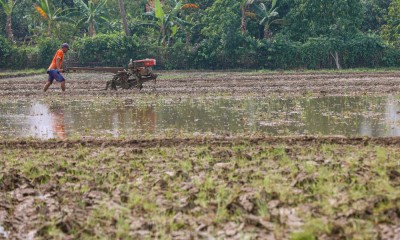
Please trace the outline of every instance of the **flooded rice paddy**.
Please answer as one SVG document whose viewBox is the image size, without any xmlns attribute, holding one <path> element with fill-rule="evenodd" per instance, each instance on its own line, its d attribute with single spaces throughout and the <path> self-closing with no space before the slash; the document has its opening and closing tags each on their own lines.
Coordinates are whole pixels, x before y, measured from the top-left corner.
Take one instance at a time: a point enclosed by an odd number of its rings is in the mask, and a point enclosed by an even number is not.
<svg viewBox="0 0 400 240">
<path fill-rule="evenodd" d="M 105 83 L 111 75 L 81 73 L 67 74 L 67 92 L 62 95 L 58 85 L 53 85 L 46 94 L 41 91 L 47 76 L 40 75 L 0 79 L 0 239 L 326 239 L 400 239 L 400 174 L 399 170 L 400 148 L 400 71 L 362 72 L 302 72 L 298 73 L 234 72 L 161 72 L 156 87 L 146 83 L 142 90 L 104 91 Z"/>
<path fill-rule="evenodd" d="M 139 102 L 126 96 L 118 101 L 111 98 L 61 101 L 44 99 L 36 100 L 29 100 L 5 101 L 0 103 L 0 136 L 7 139 L 17 137 L 33 137 L 43 139 L 72 137 L 79 136 L 134 137 L 183 133 L 198 135 L 209 134 L 223 135 L 230 134 L 246 134 L 261 133 L 269 136 L 300 135 L 315 135 L 319 136 L 332 135 L 381 137 L 400 136 L 400 98 L 394 94 L 386 96 L 313 96 L 264 98 L 256 97 L 229 98 L 223 97 L 183 99 L 177 98 L 164 98 L 147 102 Z"/>
</svg>

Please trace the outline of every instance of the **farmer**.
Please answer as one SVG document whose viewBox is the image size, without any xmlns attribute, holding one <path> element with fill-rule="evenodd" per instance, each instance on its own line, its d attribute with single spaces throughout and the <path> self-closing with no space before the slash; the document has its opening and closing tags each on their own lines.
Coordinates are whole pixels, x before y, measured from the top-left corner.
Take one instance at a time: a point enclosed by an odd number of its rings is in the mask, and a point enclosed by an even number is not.
<svg viewBox="0 0 400 240">
<path fill-rule="evenodd" d="M 48 81 L 44 87 L 43 91 L 46 92 L 49 87 L 53 82 L 54 78 L 56 81 L 61 83 L 61 88 L 64 93 L 65 89 L 65 80 L 63 76 L 62 76 L 60 72 L 63 72 L 62 68 L 62 64 L 64 59 L 64 54 L 69 50 L 69 46 L 67 43 L 63 43 L 60 48 L 56 53 L 47 71 L 48 75 L 49 73 Z"/>
</svg>

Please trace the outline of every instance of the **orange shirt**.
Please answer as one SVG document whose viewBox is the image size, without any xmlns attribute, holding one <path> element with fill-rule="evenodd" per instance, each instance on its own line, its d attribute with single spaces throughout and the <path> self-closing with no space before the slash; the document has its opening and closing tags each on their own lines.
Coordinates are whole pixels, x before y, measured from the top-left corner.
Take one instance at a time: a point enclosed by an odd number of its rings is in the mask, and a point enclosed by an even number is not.
<svg viewBox="0 0 400 240">
<path fill-rule="evenodd" d="M 57 69 L 56 61 L 59 57 L 60 61 L 60 68 L 62 68 L 62 65 L 64 57 L 64 53 L 62 49 L 59 49 L 56 53 L 48 69 Z"/>
</svg>

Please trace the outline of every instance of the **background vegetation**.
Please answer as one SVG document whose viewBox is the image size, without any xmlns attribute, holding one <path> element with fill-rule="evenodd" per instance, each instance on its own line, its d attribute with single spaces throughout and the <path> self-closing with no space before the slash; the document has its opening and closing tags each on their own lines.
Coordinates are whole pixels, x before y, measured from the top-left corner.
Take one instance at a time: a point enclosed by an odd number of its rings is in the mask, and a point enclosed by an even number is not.
<svg viewBox="0 0 400 240">
<path fill-rule="evenodd" d="M 124 66 L 130 59 L 157 58 L 158 68 L 169 69 L 241 69 L 309 69 L 371 67 L 393 67 L 400 66 L 400 0 L 209 0 L 142 0 L 134 1 L 112 0 L 0 0 L 0 69 L 46 68 L 55 52 L 62 42 L 69 42 L 71 47 L 66 64 Z"/>
</svg>

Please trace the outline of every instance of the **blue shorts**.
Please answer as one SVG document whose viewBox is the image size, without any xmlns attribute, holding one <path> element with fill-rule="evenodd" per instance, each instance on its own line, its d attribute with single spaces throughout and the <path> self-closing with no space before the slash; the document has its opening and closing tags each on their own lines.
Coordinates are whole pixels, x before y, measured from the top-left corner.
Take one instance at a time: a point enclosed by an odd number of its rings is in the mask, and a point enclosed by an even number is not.
<svg viewBox="0 0 400 240">
<path fill-rule="evenodd" d="M 61 75 L 59 71 L 55 70 L 48 70 L 47 73 L 49 74 L 48 81 L 50 81 L 52 83 L 55 78 L 57 82 L 61 82 L 65 81 L 64 77 Z"/>
</svg>

